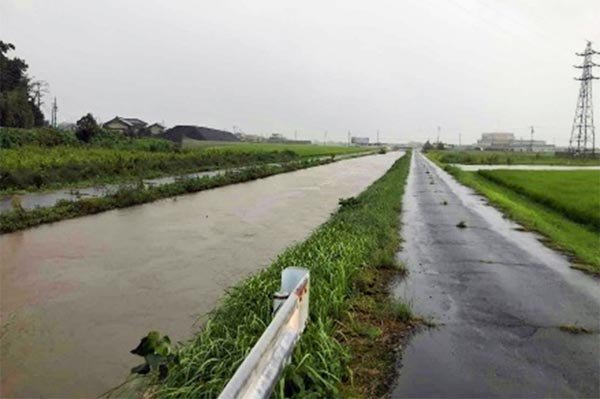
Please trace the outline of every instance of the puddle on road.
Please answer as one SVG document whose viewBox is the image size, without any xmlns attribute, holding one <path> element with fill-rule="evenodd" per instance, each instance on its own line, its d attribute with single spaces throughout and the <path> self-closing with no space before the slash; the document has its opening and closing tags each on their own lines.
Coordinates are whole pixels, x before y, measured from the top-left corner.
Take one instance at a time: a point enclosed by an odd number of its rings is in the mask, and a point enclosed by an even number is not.
<svg viewBox="0 0 600 399">
<path fill-rule="evenodd" d="M 359 158 L 175 198 L 66 221 L 0 236 L 0 301 L 2 372 L 0 384 L 2 397 L 95 397 L 118 384 L 140 360 L 128 353 L 149 330 L 156 329 L 178 340 L 189 338 L 198 328 L 197 318 L 213 309 L 225 290 L 266 265 L 288 246 L 304 239 L 336 209 L 339 198 L 357 195 L 384 173 L 401 154 L 397 152 Z"/>
</svg>

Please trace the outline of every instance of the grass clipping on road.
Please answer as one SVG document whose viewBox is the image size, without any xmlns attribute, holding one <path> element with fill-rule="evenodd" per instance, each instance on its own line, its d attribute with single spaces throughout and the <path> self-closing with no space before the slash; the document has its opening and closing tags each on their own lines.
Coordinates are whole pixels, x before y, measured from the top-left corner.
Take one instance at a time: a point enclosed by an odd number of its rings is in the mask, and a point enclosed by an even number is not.
<svg viewBox="0 0 600 399">
<path fill-rule="evenodd" d="M 388 172 L 352 201 L 343 201 L 339 211 L 320 227 L 305 241 L 284 251 L 270 267 L 249 278 L 229 292 L 196 337 L 179 348 L 180 364 L 171 370 L 167 378 L 149 389 L 158 397 L 205 398 L 217 397 L 271 320 L 272 294 L 279 289 L 281 270 L 289 265 L 309 268 L 311 275 L 310 321 L 295 349 L 291 364 L 287 366 L 274 393 L 275 397 L 345 397 L 347 392 L 368 397 L 382 387 L 393 371 L 395 358 L 390 350 L 396 345 L 390 337 L 393 331 L 410 329 L 410 311 L 406 306 L 392 303 L 384 289 L 396 272 L 394 256 L 399 244 L 399 213 L 410 161 L 410 152 L 397 161 Z M 371 364 L 364 364 L 360 359 L 367 359 Z M 371 350 L 371 355 L 360 351 Z M 366 345 L 358 341 L 368 341 Z"/>
<path fill-rule="evenodd" d="M 461 183 L 473 188 L 479 193 L 487 197 L 491 204 L 497 207 L 509 217 L 528 229 L 541 233 L 546 238 L 545 243 L 552 247 L 565 252 L 574 258 L 574 263 L 573 267 L 593 274 L 600 275 L 600 247 L 597 229 L 593 225 L 593 221 L 589 224 L 581 224 L 569 217 L 570 213 L 548 206 L 556 201 L 541 203 L 530 193 L 524 194 L 488 178 L 492 173 L 467 172 L 455 167 L 441 164 L 444 170 L 452 175 Z M 533 190 L 538 183 L 533 182 L 529 190 Z M 581 189 L 594 190 L 593 187 L 582 187 Z M 556 172 L 543 172 L 551 174 Z M 518 172 L 506 172 L 514 174 Z M 546 193 L 549 197 L 552 193 Z M 499 172 L 493 175 L 498 176 Z"/>
</svg>

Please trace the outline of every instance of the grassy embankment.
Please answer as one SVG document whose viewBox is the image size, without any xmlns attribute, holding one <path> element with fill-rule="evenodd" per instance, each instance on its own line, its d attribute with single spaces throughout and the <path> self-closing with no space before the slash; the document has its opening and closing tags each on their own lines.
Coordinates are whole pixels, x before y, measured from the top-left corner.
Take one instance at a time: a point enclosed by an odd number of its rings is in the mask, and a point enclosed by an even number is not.
<svg viewBox="0 0 600 399">
<path fill-rule="evenodd" d="M 272 294 L 278 289 L 280 272 L 285 266 L 298 265 L 311 269 L 310 321 L 295 350 L 291 364 L 287 367 L 275 393 L 275 397 L 363 397 L 368 398 L 381 396 L 386 390 L 396 359 L 394 351 L 400 336 L 412 327 L 410 309 L 403 304 L 393 303 L 387 294 L 387 285 L 394 276 L 401 273 L 394 256 L 399 244 L 399 214 L 411 154 L 399 159 L 386 174 L 353 200 L 343 201 L 340 210 L 305 241 L 286 250 L 270 267 L 249 278 L 229 292 L 196 337 L 178 347 L 180 362 L 165 379 L 149 387 L 149 392 L 158 397 L 199 398 L 213 398 L 217 396 L 271 320 Z"/>
<path fill-rule="evenodd" d="M 600 165 L 600 157 L 595 158 L 556 156 L 550 153 L 505 152 L 481 151 L 429 151 L 427 154 L 429 158 L 445 164 L 473 164 L 506 165 L 518 164 L 527 165 L 550 165 L 595 166 Z"/>
<path fill-rule="evenodd" d="M 306 145 L 266 144 L 243 143 L 224 146 L 213 143 L 205 147 L 183 149 L 169 141 L 149 138 L 131 139 L 105 131 L 90 144 L 83 144 L 77 141 L 72 133 L 45 129 L 0 129 L 0 192 L 9 193 L 21 190 L 35 190 L 68 187 L 80 187 L 105 183 L 112 183 L 225 168 L 297 161 L 308 158 L 362 152 L 364 148 Z"/>
<path fill-rule="evenodd" d="M 510 171 L 504 170 L 469 172 L 447 165 L 440 164 L 445 170 L 454 176 L 459 181 L 487 197 L 491 204 L 503 211 L 506 215 L 526 228 L 542 234 L 546 239 L 548 245 L 567 253 L 574 258 L 575 267 L 600 276 L 600 240 L 598 230 L 598 219 L 600 211 L 600 171 Z"/>
</svg>

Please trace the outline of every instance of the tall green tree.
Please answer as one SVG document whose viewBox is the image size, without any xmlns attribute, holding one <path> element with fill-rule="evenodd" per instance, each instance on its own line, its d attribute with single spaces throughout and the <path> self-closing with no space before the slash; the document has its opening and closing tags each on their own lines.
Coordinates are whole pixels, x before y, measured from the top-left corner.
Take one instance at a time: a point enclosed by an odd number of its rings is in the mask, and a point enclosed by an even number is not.
<svg viewBox="0 0 600 399">
<path fill-rule="evenodd" d="M 32 98 L 32 94 L 30 90 L 30 80 L 26 73 L 28 66 L 24 60 L 16 57 L 10 58 L 7 56 L 8 52 L 14 50 L 15 46 L 10 43 L 6 43 L 0 40 L 0 126 L 29 128 L 35 126 L 40 126 L 44 124 L 44 119 L 43 114 Z"/>
</svg>

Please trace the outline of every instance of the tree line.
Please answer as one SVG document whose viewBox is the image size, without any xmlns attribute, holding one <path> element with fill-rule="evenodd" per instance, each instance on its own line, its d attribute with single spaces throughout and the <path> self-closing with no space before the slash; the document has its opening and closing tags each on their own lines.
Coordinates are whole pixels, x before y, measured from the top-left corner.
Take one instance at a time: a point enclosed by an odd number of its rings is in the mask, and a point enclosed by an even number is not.
<svg viewBox="0 0 600 399">
<path fill-rule="evenodd" d="M 45 82 L 41 81 L 33 81 L 27 74 L 28 64 L 22 59 L 17 57 L 9 58 L 8 53 L 16 48 L 13 44 L 4 42 L 0 40 L 0 126 L 9 127 L 29 128 L 39 126 L 43 126 L 45 123 L 44 116 L 40 108 L 42 93 L 44 89 Z"/>
</svg>

